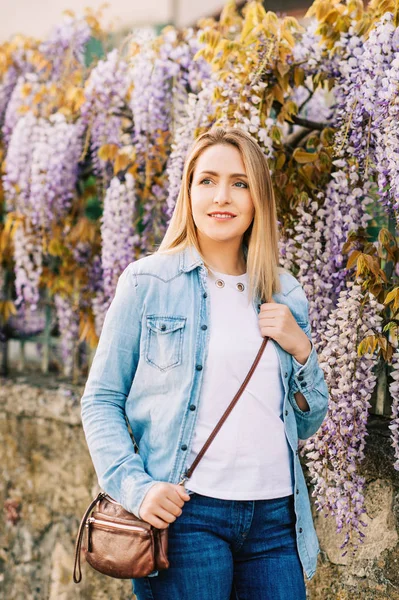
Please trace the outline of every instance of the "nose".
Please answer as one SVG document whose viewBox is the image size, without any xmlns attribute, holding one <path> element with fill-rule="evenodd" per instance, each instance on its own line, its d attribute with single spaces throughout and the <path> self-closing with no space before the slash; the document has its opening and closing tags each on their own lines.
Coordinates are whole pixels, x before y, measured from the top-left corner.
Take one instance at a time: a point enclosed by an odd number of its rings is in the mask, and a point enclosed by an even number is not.
<svg viewBox="0 0 399 600">
<path fill-rule="evenodd" d="M 229 184 L 227 184 L 219 183 L 214 198 L 214 202 L 215 202 L 221 205 L 232 202 L 231 201 Z"/>
</svg>

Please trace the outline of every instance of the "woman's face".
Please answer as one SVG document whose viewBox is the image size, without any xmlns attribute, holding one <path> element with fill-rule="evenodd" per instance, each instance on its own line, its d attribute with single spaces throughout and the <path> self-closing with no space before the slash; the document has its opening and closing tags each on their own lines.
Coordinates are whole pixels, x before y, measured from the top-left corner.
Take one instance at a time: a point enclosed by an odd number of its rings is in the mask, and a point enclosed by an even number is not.
<svg viewBox="0 0 399 600">
<path fill-rule="evenodd" d="M 198 158 L 193 174 L 191 189 L 192 212 L 200 243 L 206 243 L 207 239 L 219 242 L 230 242 L 234 240 L 240 243 L 245 232 L 251 224 L 255 211 L 249 188 L 243 161 L 239 150 L 231 144 L 217 144 L 204 150 Z"/>
</svg>

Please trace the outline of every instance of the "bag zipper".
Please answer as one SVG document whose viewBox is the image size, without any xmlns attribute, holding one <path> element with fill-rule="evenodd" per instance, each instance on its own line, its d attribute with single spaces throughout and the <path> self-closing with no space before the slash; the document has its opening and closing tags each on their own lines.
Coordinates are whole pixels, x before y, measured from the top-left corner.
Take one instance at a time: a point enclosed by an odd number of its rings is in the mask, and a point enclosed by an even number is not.
<svg viewBox="0 0 399 600">
<path fill-rule="evenodd" d="M 94 524 L 105 525 L 109 527 L 113 527 L 119 529 L 129 531 L 136 531 L 147 532 L 147 529 L 140 527 L 140 526 L 117 523 L 109 521 L 99 519 L 95 517 L 90 517 L 85 524 L 88 528 L 90 523 Z"/>
<path fill-rule="evenodd" d="M 114 504 L 119 504 L 119 503 L 107 494 L 104 493 L 103 497 L 105 498 L 109 501 Z"/>
</svg>

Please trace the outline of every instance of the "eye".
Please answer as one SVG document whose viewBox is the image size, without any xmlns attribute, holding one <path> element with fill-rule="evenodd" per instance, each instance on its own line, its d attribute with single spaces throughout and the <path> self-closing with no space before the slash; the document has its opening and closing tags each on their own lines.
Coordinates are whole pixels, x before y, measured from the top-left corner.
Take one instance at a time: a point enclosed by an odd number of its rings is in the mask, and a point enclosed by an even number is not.
<svg viewBox="0 0 399 600">
<path fill-rule="evenodd" d="M 200 184 L 201 184 L 205 182 L 206 181 L 212 181 L 208 178 L 206 178 L 202 180 L 201 179 Z"/>
<path fill-rule="evenodd" d="M 237 181 L 235 185 L 237 184 L 241 184 L 245 187 L 243 188 L 242 189 L 248 188 L 248 186 L 245 182 L 241 181 Z"/>
</svg>

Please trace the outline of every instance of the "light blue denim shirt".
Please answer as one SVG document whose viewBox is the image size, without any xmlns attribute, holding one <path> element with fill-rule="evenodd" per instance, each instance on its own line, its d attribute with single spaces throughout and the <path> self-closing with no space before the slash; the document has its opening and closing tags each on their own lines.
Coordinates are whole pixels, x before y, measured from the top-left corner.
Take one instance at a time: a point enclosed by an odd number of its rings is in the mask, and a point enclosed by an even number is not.
<svg viewBox="0 0 399 600">
<path fill-rule="evenodd" d="M 170 255 L 153 254 L 130 264 L 120 276 L 115 295 L 107 314 L 81 402 L 83 426 L 88 446 L 101 488 L 136 516 L 145 495 L 156 482 L 165 481 L 177 484 L 184 477 L 200 402 L 203 367 L 207 359 L 210 328 L 210 300 L 207 290 L 207 269 L 194 246 Z M 282 416 L 294 466 L 294 494 L 298 551 L 305 574 L 310 579 L 315 573 L 319 546 L 313 522 L 307 488 L 298 454 L 298 438 L 306 439 L 317 431 L 327 413 L 328 390 L 313 346 L 306 363 L 302 366 L 274 340 L 269 340 L 276 346 L 285 393 Z M 273 295 L 274 301 L 288 306 L 299 325 L 311 339 L 307 299 L 299 282 L 287 271 L 280 274 L 281 292 Z M 301 411 L 293 394 L 301 390 L 311 410 Z M 126 423 L 128 422 L 140 452 L 136 452 Z M 259 312 L 260 298 L 253 298 L 254 311 Z"/>
</svg>

